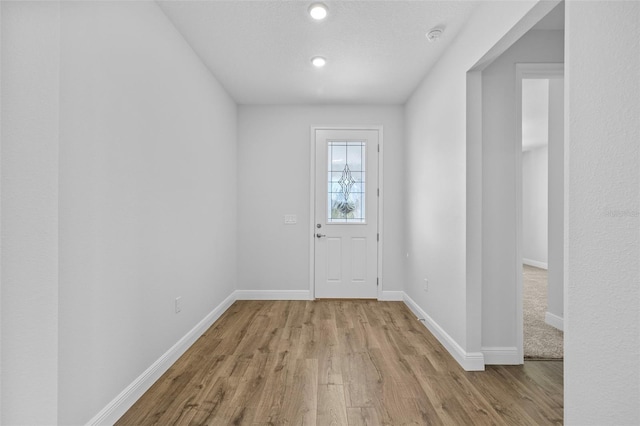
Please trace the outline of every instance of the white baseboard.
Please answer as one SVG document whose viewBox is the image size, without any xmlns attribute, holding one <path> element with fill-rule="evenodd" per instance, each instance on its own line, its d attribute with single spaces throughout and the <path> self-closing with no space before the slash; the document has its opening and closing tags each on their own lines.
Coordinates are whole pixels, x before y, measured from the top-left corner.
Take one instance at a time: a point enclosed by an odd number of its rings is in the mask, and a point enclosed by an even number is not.
<svg viewBox="0 0 640 426">
<path fill-rule="evenodd" d="M 483 371 L 485 364 L 484 356 L 482 352 L 467 352 L 427 314 L 405 293 L 404 296 L 404 302 L 418 318 L 424 318 L 424 324 L 429 330 L 462 367 L 465 371 Z"/>
<path fill-rule="evenodd" d="M 528 259 L 523 258 L 523 264 L 543 269 L 548 270 L 548 263 L 534 260 Z"/>
<path fill-rule="evenodd" d="M 404 301 L 404 292 L 402 291 L 382 291 L 378 300 L 381 301 Z"/>
<path fill-rule="evenodd" d="M 482 352 L 484 355 L 485 365 L 519 365 L 523 363 L 523 361 L 519 355 L 516 347 L 483 347 Z"/>
<path fill-rule="evenodd" d="M 545 322 L 549 325 L 550 325 L 559 330 L 564 331 L 564 325 L 563 317 L 553 314 L 549 312 L 545 312 Z"/>
<path fill-rule="evenodd" d="M 309 290 L 236 290 L 235 293 L 236 300 L 312 300 Z"/>
<path fill-rule="evenodd" d="M 105 407 L 88 422 L 87 425 L 112 425 L 146 392 L 177 360 L 236 300 L 235 293 L 232 293 L 165 353 L 128 386 Z"/>
</svg>

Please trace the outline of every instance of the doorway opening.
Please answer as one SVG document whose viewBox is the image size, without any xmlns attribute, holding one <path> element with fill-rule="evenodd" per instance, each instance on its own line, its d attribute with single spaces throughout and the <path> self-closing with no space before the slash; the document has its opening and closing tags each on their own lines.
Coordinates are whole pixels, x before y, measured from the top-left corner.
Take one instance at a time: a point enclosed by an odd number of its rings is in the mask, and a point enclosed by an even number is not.
<svg viewBox="0 0 640 426">
<path fill-rule="evenodd" d="M 522 79 L 527 78 L 554 78 L 541 72 L 562 76 L 564 56 L 564 4 L 560 2 L 545 2 L 537 5 L 522 21 L 518 31 L 506 36 L 467 72 L 467 236 L 467 281 L 466 298 L 477 303 L 467 303 L 467 350 L 478 350 L 482 352 L 485 365 L 518 365 L 524 363 L 523 344 L 522 208 L 522 154 L 521 137 L 522 131 L 521 104 Z"/>
<path fill-rule="evenodd" d="M 518 150 L 517 171 L 516 175 L 520 178 L 517 204 L 520 210 L 517 237 L 520 254 L 518 260 L 521 270 L 519 286 L 522 300 L 522 351 L 524 360 L 563 358 L 563 304 L 564 282 L 563 275 L 564 225 L 564 112 L 563 99 L 564 85 L 562 64 L 517 64 L 519 120 L 522 149 Z"/>
</svg>

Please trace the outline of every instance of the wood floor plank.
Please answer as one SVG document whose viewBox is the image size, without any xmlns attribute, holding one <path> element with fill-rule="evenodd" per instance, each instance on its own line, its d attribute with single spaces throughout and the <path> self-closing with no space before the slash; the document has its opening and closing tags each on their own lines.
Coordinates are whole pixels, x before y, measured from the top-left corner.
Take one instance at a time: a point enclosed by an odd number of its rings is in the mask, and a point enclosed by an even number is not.
<svg viewBox="0 0 640 426">
<path fill-rule="evenodd" d="M 317 301 L 237 301 L 196 342 L 136 403 L 116 425 L 331 425 L 516 425 L 561 424 L 563 419 L 563 367 L 561 361 L 528 361 L 522 366 L 489 366 L 485 372 L 465 372 L 402 302 L 380 302 L 373 300 L 321 300 Z"/>
<path fill-rule="evenodd" d="M 294 373 L 285 390 L 285 403 L 282 411 L 279 415 L 276 424 L 307 425 L 316 425 L 318 401 L 318 378 L 317 373 L 318 369 L 317 360 L 307 359 L 297 359 L 294 366 Z"/>
<path fill-rule="evenodd" d="M 474 373 L 470 375 L 470 382 L 478 388 L 493 409 L 509 424 L 548 424 L 536 422 L 520 404 L 521 400 L 520 396 L 516 394 L 515 389 L 511 388 L 509 385 L 505 386 L 497 373 L 497 369 L 505 367 L 499 366 L 489 366 L 486 371 Z"/>
<path fill-rule="evenodd" d="M 231 399 L 237 387 L 237 380 L 226 378 L 218 378 L 212 385 L 202 392 L 201 397 L 196 399 L 191 405 L 190 410 L 185 409 L 181 415 L 185 422 L 181 422 L 179 417 L 177 424 L 201 425 L 224 424 L 229 423 L 234 411 L 226 402 Z"/>
<path fill-rule="evenodd" d="M 334 304 L 335 308 L 336 327 L 340 329 L 348 329 L 354 327 L 353 319 L 353 315 L 349 311 L 351 308 L 351 303 L 348 301 L 339 301 Z"/>
<path fill-rule="evenodd" d="M 231 402 L 234 406 L 256 407 L 261 399 L 265 386 L 266 379 L 265 377 L 268 358 L 268 354 L 255 353 L 245 373 L 240 380 L 238 386 Z"/>
<path fill-rule="evenodd" d="M 343 367 L 342 362 L 345 358 L 338 354 L 335 347 L 327 347 L 326 350 L 321 352 L 318 358 L 319 371 L 318 372 L 318 384 L 332 384 L 341 385 L 344 383 L 343 376 Z"/>
<path fill-rule="evenodd" d="M 376 410 L 373 408 L 347 408 L 347 421 L 349 426 L 376 426 L 382 424 L 378 417 Z"/>
<path fill-rule="evenodd" d="M 502 381 L 514 390 L 514 394 L 518 396 L 520 400 L 520 404 L 533 419 L 541 424 L 562 424 L 562 418 L 549 414 L 555 412 L 559 407 L 554 401 L 552 397 L 547 395 L 543 392 L 540 392 L 538 386 L 521 381 L 526 375 L 513 374 L 512 371 L 518 371 L 514 368 L 510 367 L 504 367 L 495 370 Z M 515 378 L 519 375 L 519 379 Z"/>
<path fill-rule="evenodd" d="M 448 373 L 451 380 L 452 390 L 470 418 L 474 418 L 474 423 L 478 425 L 507 425 L 490 405 L 480 392 L 474 387 L 470 385 L 470 383 L 466 378 L 466 372 L 459 370 L 452 370 Z"/>
<path fill-rule="evenodd" d="M 340 426 L 348 424 L 344 390 L 343 385 L 318 385 L 318 407 L 317 424 L 331 426 Z"/>
<path fill-rule="evenodd" d="M 277 417 L 285 402 L 285 393 L 286 386 L 289 381 L 289 375 L 293 374 L 290 368 L 290 361 L 288 352 L 277 354 L 269 355 L 266 366 L 265 383 L 264 391 L 262 393 L 254 417 L 254 422 L 270 422 Z"/>
</svg>

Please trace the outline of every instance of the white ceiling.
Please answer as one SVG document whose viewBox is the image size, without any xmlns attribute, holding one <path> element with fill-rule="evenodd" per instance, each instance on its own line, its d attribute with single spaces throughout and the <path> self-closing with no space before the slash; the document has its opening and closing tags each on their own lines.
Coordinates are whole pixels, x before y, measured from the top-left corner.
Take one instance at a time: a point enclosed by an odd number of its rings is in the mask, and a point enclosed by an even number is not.
<svg viewBox="0 0 640 426">
<path fill-rule="evenodd" d="M 537 23 L 532 29 L 539 30 L 564 30 L 565 26 L 564 24 L 565 20 L 565 11 L 564 2 L 561 2 L 550 12 Z"/>
<path fill-rule="evenodd" d="M 334 103 L 403 104 L 463 26 L 478 2 L 469 1 L 325 1 L 329 8 L 329 16 L 322 22 L 313 21 L 306 11 L 312 1 L 263 0 L 259 1 L 207 1 L 157 1 L 166 14 L 216 77 L 239 104 L 302 104 Z M 443 37 L 435 43 L 428 42 L 425 33 L 436 25 L 446 27 Z M 314 68 L 309 61 L 316 55 L 327 57 L 327 65 L 321 69 Z"/>
</svg>

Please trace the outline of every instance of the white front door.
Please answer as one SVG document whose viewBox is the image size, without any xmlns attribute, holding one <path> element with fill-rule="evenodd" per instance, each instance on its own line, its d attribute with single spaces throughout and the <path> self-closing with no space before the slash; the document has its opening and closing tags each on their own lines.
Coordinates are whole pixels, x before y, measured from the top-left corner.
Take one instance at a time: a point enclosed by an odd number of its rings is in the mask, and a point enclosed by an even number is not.
<svg viewBox="0 0 640 426">
<path fill-rule="evenodd" d="M 315 298 L 377 298 L 378 218 L 378 182 L 379 130 L 336 130 L 315 129 L 315 213 L 314 230 L 315 250 Z"/>
</svg>

